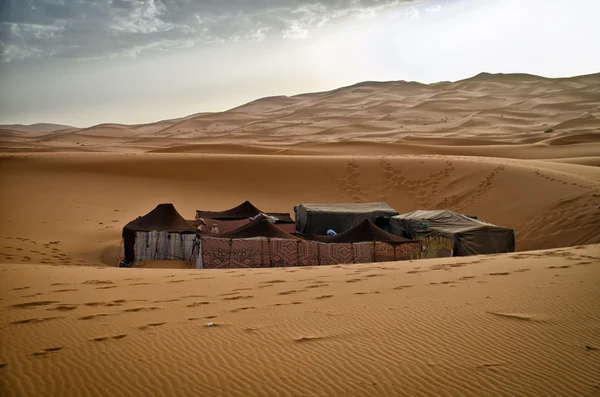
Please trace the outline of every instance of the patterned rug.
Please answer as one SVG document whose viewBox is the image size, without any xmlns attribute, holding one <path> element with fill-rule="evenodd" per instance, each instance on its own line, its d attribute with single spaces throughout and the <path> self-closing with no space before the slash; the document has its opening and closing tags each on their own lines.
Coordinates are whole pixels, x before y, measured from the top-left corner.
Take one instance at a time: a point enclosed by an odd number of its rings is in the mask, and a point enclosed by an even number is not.
<svg viewBox="0 0 600 397">
<path fill-rule="evenodd" d="M 281 267 L 298 266 L 298 240 L 278 239 L 274 238 L 269 240 L 269 251 L 271 262 L 271 267 Z"/>
<path fill-rule="evenodd" d="M 394 255 L 394 247 L 390 244 L 383 242 L 375 242 L 375 262 L 389 262 L 395 260 Z"/>
<path fill-rule="evenodd" d="M 298 266 L 319 266 L 319 243 L 315 241 L 298 241 Z"/>
<path fill-rule="evenodd" d="M 262 267 L 263 263 L 263 249 L 262 238 L 251 238 L 247 239 L 231 239 L 231 245 L 230 268 L 251 268 Z"/>
<path fill-rule="evenodd" d="M 375 262 L 375 246 L 374 242 L 363 242 L 359 243 L 352 243 L 353 255 L 353 263 L 370 263 Z"/>
<path fill-rule="evenodd" d="M 422 250 L 422 246 L 420 242 L 412 242 L 410 243 L 399 244 L 394 247 L 394 255 L 396 261 L 408 260 L 419 259 L 421 256 Z"/>
<path fill-rule="evenodd" d="M 208 269 L 230 268 L 231 240 L 218 238 L 202 237 L 203 268 Z"/>
</svg>

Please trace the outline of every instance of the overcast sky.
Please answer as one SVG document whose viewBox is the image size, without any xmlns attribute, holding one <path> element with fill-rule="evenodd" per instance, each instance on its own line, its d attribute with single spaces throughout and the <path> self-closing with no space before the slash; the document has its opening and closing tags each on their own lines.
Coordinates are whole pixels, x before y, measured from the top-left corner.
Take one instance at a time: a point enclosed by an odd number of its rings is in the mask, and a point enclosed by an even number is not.
<svg viewBox="0 0 600 397">
<path fill-rule="evenodd" d="M 483 72 L 520 72 L 559 77 L 600 72 L 600 0 L 314 0 L 0 0 L 0 123 L 20 123 L 51 122 L 83 127 L 105 122 L 139 123 L 179 117 L 199 112 L 225 110 L 264 96 L 287 95 L 332 89 L 366 80 L 413 80 L 427 83 L 465 78 Z"/>
</svg>

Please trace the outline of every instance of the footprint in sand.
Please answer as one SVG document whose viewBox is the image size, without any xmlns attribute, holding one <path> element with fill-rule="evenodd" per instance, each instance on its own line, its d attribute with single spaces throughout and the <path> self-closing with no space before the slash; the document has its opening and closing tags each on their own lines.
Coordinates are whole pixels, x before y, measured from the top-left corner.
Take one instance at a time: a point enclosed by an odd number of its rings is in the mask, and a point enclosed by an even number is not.
<svg viewBox="0 0 600 397">
<path fill-rule="evenodd" d="M 286 290 L 288 291 L 284 291 L 277 294 L 280 295 L 289 295 L 294 294 L 299 292 L 303 292 L 300 290 Z"/>
<path fill-rule="evenodd" d="M 102 317 L 109 316 L 109 314 L 104 313 L 101 313 L 97 314 L 89 315 L 78 318 L 78 320 L 91 320 Z"/>
<path fill-rule="evenodd" d="M 81 284 L 92 285 L 111 284 L 115 284 L 112 281 L 108 280 L 89 280 L 84 282 Z"/>
<path fill-rule="evenodd" d="M 126 334 L 119 334 L 121 335 L 109 336 L 93 338 L 91 341 L 97 342 L 101 342 L 109 340 L 119 340 L 124 338 L 128 335 Z"/>
<path fill-rule="evenodd" d="M 139 330 L 145 330 L 156 327 L 161 326 L 167 323 L 165 322 L 160 322 L 158 323 L 150 323 L 143 326 L 138 327 Z"/>
<path fill-rule="evenodd" d="M 31 294 L 22 296 L 22 298 L 29 298 L 42 295 L 44 294 L 40 292 L 37 293 Z"/>
<path fill-rule="evenodd" d="M 400 290 L 412 287 L 412 285 L 402 285 L 398 286 L 392 288 L 395 290 Z"/>
<path fill-rule="evenodd" d="M 14 291 L 25 290 L 30 288 L 32 287 L 27 286 L 25 287 L 23 287 L 13 288 Z"/>
<path fill-rule="evenodd" d="M 362 278 L 355 278 L 353 279 L 349 279 L 345 281 L 348 283 L 352 283 L 359 282 L 365 280 Z"/>
<path fill-rule="evenodd" d="M 511 273 L 509 272 L 496 272 L 492 273 L 488 273 L 488 275 L 493 276 L 503 276 L 508 275 Z"/>
<path fill-rule="evenodd" d="M 38 352 L 33 353 L 32 356 L 37 357 L 43 357 L 50 353 L 56 352 L 61 350 L 64 348 L 62 347 L 53 347 L 49 348 L 45 348 Z"/>
<path fill-rule="evenodd" d="M 46 309 L 48 310 L 65 311 L 71 311 L 76 309 L 77 307 L 77 305 L 70 305 L 62 304 L 62 305 L 55 306 L 57 307 Z"/>
<path fill-rule="evenodd" d="M 250 299 L 254 297 L 252 296 L 229 296 L 231 297 L 226 297 L 222 299 L 224 300 L 235 300 Z"/>
<path fill-rule="evenodd" d="M 187 306 L 187 307 L 192 308 L 207 305 L 211 303 L 208 301 L 203 301 L 201 302 L 195 302 L 188 305 Z"/>
<path fill-rule="evenodd" d="M 11 325 L 31 324 L 42 323 L 47 321 L 51 321 L 51 320 L 63 318 L 64 317 L 46 317 L 44 318 L 33 318 L 22 320 L 15 321 L 8 323 Z"/>
<path fill-rule="evenodd" d="M 30 302 L 12 305 L 10 308 L 19 309 L 34 308 L 40 306 L 51 305 L 49 304 L 59 303 L 59 301 L 38 301 L 36 302 Z"/>
<path fill-rule="evenodd" d="M 54 290 L 51 292 L 56 293 L 69 292 L 80 291 L 77 289 L 60 289 L 58 290 Z"/>
<path fill-rule="evenodd" d="M 9 364 L 7 363 L 0 363 L 0 369 L 1 369 L 7 366 Z"/>
<path fill-rule="evenodd" d="M 272 306 L 280 306 L 291 305 L 295 305 L 302 304 L 302 302 L 298 301 L 291 301 L 293 302 L 277 303 Z"/>
<path fill-rule="evenodd" d="M 245 311 L 251 309 L 255 309 L 255 307 L 253 306 L 249 306 L 247 307 L 242 307 L 230 310 L 231 313 L 236 313 L 240 311 Z"/>
<path fill-rule="evenodd" d="M 150 311 L 157 310 L 160 308 L 156 307 L 140 307 L 136 308 L 124 309 L 123 312 L 127 312 L 131 313 L 133 312 Z"/>
<path fill-rule="evenodd" d="M 318 300 L 331 298 L 335 296 L 333 295 L 324 295 L 316 297 L 313 299 L 318 299 Z"/>
<path fill-rule="evenodd" d="M 330 284 L 322 283 L 318 283 L 316 284 L 312 284 L 307 286 L 306 288 L 315 288 L 328 287 L 329 285 Z"/>
<path fill-rule="evenodd" d="M 552 266 L 546 267 L 549 269 L 566 269 L 572 267 L 569 265 L 564 265 L 562 266 Z"/>
</svg>

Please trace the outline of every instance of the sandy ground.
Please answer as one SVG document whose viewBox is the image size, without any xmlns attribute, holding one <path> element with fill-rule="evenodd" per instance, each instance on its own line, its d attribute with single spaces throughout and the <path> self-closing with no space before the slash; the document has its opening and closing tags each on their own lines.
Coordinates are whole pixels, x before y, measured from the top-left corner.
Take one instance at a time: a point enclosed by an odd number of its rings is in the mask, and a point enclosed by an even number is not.
<svg viewBox="0 0 600 397">
<path fill-rule="evenodd" d="M 595 396 L 600 392 L 600 245 L 557 250 L 452 259 L 308 268 L 289 268 L 213 271 L 146 269 L 0 264 L 2 279 L 0 369 L 3 395 L 144 395 L 213 395 L 243 396 L 250 395 L 328 396 L 363 395 L 426 396 Z"/>
<path fill-rule="evenodd" d="M 426 85 L 405 82 L 360 84 L 329 92 L 262 99 L 227 112 L 197 115 L 140 126 L 108 125 L 48 132 L 0 131 L 0 390 L 2 395 L 461 395 L 600 395 L 600 304 L 600 75 L 551 80 L 528 75 L 481 75 L 460 82 Z M 516 230 L 518 253 L 497 256 L 335 267 L 217 271 L 113 268 L 123 225 L 163 202 L 172 202 L 183 216 L 192 218 L 196 209 L 219 210 L 234 206 L 247 199 L 266 211 L 292 212 L 295 203 L 385 201 L 402 213 L 418 209 L 454 209 Z M 177 267 L 178 263 L 156 263 L 154 267 Z"/>
</svg>

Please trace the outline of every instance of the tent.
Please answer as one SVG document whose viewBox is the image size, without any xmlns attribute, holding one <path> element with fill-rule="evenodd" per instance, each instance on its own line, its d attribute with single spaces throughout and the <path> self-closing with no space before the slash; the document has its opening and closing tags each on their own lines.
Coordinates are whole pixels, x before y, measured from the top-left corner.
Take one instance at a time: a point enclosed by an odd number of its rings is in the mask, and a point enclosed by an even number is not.
<svg viewBox="0 0 600 397">
<path fill-rule="evenodd" d="M 356 226 L 349 230 L 342 233 L 331 236 L 315 235 L 304 235 L 303 237 L 308 240 L 314 240 L 327 243 L 348 243 L 371 242 L 378 241 L 393 244 L 412 242 L 412 240 L 386 232 L 367 219 L 365 219 Z"/>
<path fill-rule="evenodd" d="M 239 205 L 230 209 L 222 211 L 206 211 L 196 210 L 196 220 L 192 221 L 196 226 L 200 224 L 199 218 L 203 219 L 209 230 L 213 224 L 216 224 L 220 233 L 231 231 L 249 223 L 250 219 L 262 213 L 277 218 L 276 226 L 288 233 L 295 231 L 295 222 L 291 218 L 289 213 L 266 213 L 258 208 L 247 200 Z"/>
<path fill-rule="evenodd" d="M 300 238 L 282 231 L 281 229 L 274 225 L 264 217 L 257 217 L 257 218 L 246 224 L 234 230 L 216 235 L 210 235 L 210 237 L 238 239 L 254 238 L 259 237 L 274 238 L 296 240 Z M 209 235 L 204 233 L 201 235 Z"/>
<path fill-rule="evenodd" d="M 351 229 L 367 218 L 372 222 L 379 217 L 390 217 L 400 214 L 392 208 L 387 203 L 381 202 L 374 202 L 372 203 L 323 204 L 301 204 L 294 207 L 297 232 L 309 235 L 325 235 L 328 229 L 333 229 L 338 233 L 342 233 Z"/>
<path fill-rule="evenodd" d="M 182 217 L 170 202 L 169 204 L 160 204 L 149 213 L 130 222 L 123 228 L 123 237 L 125 256 L 125 263 L 129 263 L 144 260 L 167 260 L 171 259 L 192 260 L 196 241 L 196 227 Z"/>
<path fill-rule="evenodd" d="M 413 212 L 392 217 L 390 221 L 390 227 L 393 234 L 404 236 L 413 239 L 438 238 L 447 239 L 452 247 L 454 256 L 462 256 L 508 252 L 515 252 L 515 237 L 513 229 L 501 227 L 487 223 L 469 216 L 448 210 L 419 210 Z"/>
</svg>

